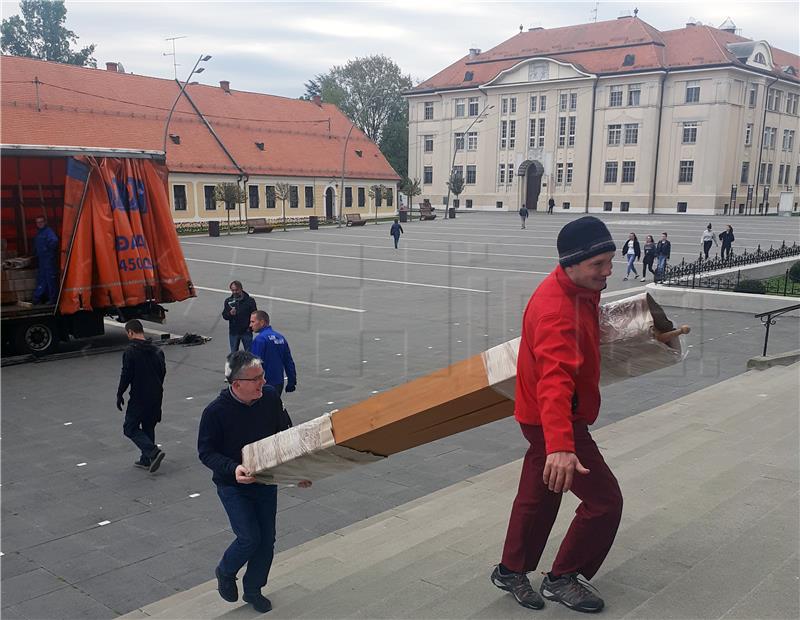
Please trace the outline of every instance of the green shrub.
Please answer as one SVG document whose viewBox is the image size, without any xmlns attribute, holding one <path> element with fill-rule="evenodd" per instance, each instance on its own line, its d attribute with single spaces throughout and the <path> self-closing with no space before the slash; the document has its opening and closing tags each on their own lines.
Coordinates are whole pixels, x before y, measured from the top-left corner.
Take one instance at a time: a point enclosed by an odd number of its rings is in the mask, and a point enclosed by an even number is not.
<svg viewBox="0 0 800 620">
<path fill-rule="evenodd" d="M 796 283 L 800 283 L 800 261 L 794 263 L 791 267 L 789 271 L 789 277 L 792 281 Z"/>
<path fill-rule="evenodd" d="M 763 282 L 759 280 L 742 280 L 735 286 L 734 292 L 765 294 L 766 292 L 766 288 Z"/>
</svg>

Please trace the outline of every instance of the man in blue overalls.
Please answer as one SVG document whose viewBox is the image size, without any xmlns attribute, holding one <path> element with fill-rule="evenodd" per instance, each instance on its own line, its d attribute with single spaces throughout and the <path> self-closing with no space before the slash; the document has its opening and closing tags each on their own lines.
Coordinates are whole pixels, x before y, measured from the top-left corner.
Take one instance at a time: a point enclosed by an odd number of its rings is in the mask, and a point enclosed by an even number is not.
<svg viewBox="0 0 800 620">
<path fill-rule="evenodd" d="M 35 304 L 45 303 L 50 304 L 55 304 L 58 297 L 58 271 L 56 263 L 59 243 L 57 235 L 47 224 L 45 217 L 39 216 L 35 221 L 38 230 L 33 240 L 35 254 L 38 260 L 37 280 L 33 298 Z"/>
</svg>

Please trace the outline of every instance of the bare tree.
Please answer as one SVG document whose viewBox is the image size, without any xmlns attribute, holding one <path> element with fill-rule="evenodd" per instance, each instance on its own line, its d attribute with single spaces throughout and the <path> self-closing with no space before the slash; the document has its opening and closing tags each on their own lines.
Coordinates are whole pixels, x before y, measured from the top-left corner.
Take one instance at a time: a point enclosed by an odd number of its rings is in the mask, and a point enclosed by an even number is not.
<svg viewBox="0 0 800 620">
<path fill-rule="evenodd" d="M 277 198 L 281 200 L 282 204 L 283 220 L 283 228 L 286 232 L 286 202 L 289 198 L 290 194 L 290 185 L 284 182 L 280 182 L 275 185 L 275 194 Z"/>
</svg>

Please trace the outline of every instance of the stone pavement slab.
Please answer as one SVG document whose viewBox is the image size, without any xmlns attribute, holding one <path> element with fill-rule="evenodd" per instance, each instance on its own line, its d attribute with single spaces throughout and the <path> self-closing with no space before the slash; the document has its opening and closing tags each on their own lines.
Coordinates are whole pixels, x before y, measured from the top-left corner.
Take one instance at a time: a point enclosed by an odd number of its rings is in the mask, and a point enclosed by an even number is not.
<svg viewBox="0 0 800 620">
<path fill-rule="evenodd" d="M 800 441 L 797 381 L 800 363 L 789 367 L 750 372 L 593 432 L 619 480 L 626 503 L 618 539 L 594 582 L 608 603 L 603 618 L 797 618 L 800 613 L 800 575 L 798 561 L 800 498 L 797 453 L 787 454 Z M 275 605 L 270 618 L 531 618 L 531 614 L 489 583 L 489 572 L 499 556 L 520 466 L 517 460 L 277 555 L 267 590 Z M 222 602 L 212 580 L 191 590 L 141 608 L 128 617 L 177 618 L 247 617 L 248 608 Z M 542 571 L 555 554 L 577 501 L 567 494 L 543 558 Z M 535 617 L 574 618 L 574 612 L 550 603 Z M 769 456 L 769 446 L 781 445 L 776 459 Z M 531 573 L 532 581 L 538 586 L 539 575 Z"/>
</svg>

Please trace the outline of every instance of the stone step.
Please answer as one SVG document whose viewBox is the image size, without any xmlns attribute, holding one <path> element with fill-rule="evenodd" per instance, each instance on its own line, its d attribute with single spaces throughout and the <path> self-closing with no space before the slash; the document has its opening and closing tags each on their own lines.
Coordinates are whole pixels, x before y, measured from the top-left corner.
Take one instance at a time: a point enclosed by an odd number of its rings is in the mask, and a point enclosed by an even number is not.
<svg viewBox="0 0 800 620">
<path fill-rule="evenodd" d="M 748 373 L 597 430 L 593 434 L 618 478 L 626 501 L 620 533 L 601 571 L 593 581 L 608 602 L 604 617 L 798 617 L 798 433 L 798 365 Z M 521 464 L 518 460 L 276 555 L 266 594 L 273 600 L 273 618 L 529 618 L 531 614 L 489 583 L 489 573 L 499 557 Z M 229 605 L 219 598 L 213 580 L 128 614 L 128 618 L 216 618 L 233 614 L 252 617 L 252 610 Z M 572 517 L 578 499 L 567 494 L 543 558 L 543 571 L 554 555 Z M 537 617 L 574 617 L 568 609 L 550 603 Z M 539 586 L 539 574 L 531 574 L 533 584 Z"/>
</svg>

